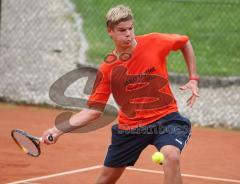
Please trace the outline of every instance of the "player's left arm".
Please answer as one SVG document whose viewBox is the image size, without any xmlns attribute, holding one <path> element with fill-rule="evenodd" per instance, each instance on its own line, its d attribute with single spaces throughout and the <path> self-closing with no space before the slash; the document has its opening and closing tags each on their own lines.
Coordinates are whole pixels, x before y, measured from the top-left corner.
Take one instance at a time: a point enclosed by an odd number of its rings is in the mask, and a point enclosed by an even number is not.
<svg viewBox="0 0 240 184">
<path fill-rule="evenodd" d="M 198 89 L 199 76 L 197 72 L 196 60 L 193 48 L 190 41 L 188 41 L 181 49 L 181 51 L 184 57 L 188 71 L 189 75 L 189 81 L 184 85 L 179 88 L 182 90 L 190 90 L 192 91 L 192 95 L 191 96 L 187 101 L 187 105 L 191 107 L 192 107 L 196 100 L 199 95 L 199 87 Z"/>
</svg>

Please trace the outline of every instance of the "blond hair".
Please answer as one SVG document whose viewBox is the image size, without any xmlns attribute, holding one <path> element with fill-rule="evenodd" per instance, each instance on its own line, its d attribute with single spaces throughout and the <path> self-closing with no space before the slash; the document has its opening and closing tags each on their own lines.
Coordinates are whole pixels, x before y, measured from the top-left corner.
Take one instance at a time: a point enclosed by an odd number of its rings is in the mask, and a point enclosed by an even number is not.
<svg viewBox="0 0 240 184">
<path fill-rule="evenodd" d="M 107 27 L 112 28 L 116 25 L 120 23 L 121 22 L 131 20 L 133 20 L 133 14 L 131 10 L 128 6 L 122 5 L 118 5 L 114 7 L 113 7 L 107 12 L 106 17 L 106 23 Z"/>
</svg>

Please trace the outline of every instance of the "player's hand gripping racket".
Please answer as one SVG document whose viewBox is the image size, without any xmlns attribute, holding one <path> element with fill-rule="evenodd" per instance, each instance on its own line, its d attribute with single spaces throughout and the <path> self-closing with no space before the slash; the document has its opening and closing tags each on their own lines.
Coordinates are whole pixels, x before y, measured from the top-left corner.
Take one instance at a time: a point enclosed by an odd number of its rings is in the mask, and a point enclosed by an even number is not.
<svg viewBox="0 0 240 184">
<path fill-rule="evenodd" d="M 12 129 L 11 135 L 16 144 L 27 154 L 34 157 L 38 157 L 39 156 L 41 152 L 40 147 L 40 143 L 44 141 L 43 140 L 42 137 L 37 137 L 33 136 L 22 130 L 18 129 L 14 129 L 13 131 Z M 53 141 L 53 136 L 49 134 L 48 139 L 50 142 Z"/>
</svg>

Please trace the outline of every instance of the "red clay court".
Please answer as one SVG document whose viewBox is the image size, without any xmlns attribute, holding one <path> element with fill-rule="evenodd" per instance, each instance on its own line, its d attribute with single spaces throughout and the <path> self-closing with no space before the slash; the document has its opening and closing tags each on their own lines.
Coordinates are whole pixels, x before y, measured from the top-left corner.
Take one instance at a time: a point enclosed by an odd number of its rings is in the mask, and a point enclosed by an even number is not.
<svg viewBox="0 0 240 184">
<path fill-rule="evenodd" d="M 43 131 L 52 126 L 56 116 L 62 111 L 60 110 L 38 107 L 24 106 L 1 103 L 0 106 L 1 129 L 0 140 L 0 166 L 1 172 L 0 179 L 0 183 L 25 184 L 77 184 L 93 184 L 98 176 L 110 141 L 110 125 L 93 132 L 82 134 L 68 134 L 61 137 L 57 144 L 51 146 L 41 145 L 42 154 L 37 159 L 24 154 L 15 144 L 10 135 L 11 130 L 15 128 L 22 129 L 36 136 L 40 136 Z M 240 131 L 235 131 L 205 128 L 193 128 L 192 136 L 182 155 L 182 169 L 184 184 L 227 184 L 240 183 L 240 161 L 239 157 L 240 149 Z M 141 155 L 134 168 L 129 166 L 117 184 L 129 184 L 136 183 L 143 184 L 147 183 L 156 184 L 162 183 L 163 179 L 162 167 L 155 164 L 151 161 L 151 155 L 156 151 L 154 147 L 149 146 Z"/>
</svg>

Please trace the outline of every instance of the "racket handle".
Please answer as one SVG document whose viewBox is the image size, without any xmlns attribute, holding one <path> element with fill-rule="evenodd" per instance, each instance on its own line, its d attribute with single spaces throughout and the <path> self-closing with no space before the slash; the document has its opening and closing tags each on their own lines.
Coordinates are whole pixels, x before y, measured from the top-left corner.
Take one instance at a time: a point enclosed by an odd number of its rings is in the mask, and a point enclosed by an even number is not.
<svg viewBox="0 0 240 184">
<path fill-rule="evenodd" d="M 53 141 L 53 136 L 51 134 L 46 138 L 51 142 Z"/>
<path fill-rule="evenodd" d="M 53 136 L 51 134 L 46 138 L 51 142 L 53 141 Z M 39 139 L 40 142 L 43 142 L 43 138 L 41 136 Z"/>
</svg>

